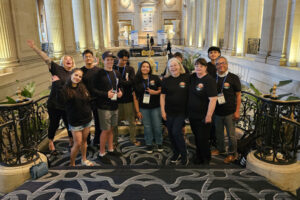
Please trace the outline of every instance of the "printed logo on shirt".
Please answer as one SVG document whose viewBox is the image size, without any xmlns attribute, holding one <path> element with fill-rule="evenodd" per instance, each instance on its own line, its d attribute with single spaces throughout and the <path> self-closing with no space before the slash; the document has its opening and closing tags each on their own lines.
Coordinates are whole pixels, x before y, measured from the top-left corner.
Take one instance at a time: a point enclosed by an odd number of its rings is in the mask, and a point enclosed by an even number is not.
<svg viewBox="0 0 300 200">
<path fill-rule="evenodd" d="M 197 92 L 198 91 L 201 91 L 204 87 L 205 86 L 201 83 L 199 83 L 196 87 Z"/>
<path fill-rule="evenodd" d="M 186 87 L 186 83 L 184 82 L 180 82 L 179 85 L 181 88 L 185 88 Z"/>
<path fill-rule="evenodd" d="M 227 82 L 225 82 L 224 85 L 224 89 L 229 89 L 230 88 L 230 84 Z"/>
<path fill-rule="evenodd" d="M 155 85 L 155 81 L 153 80 L 151 80 L 150 83 L 151 86 L 154 86 Z"/>
</svg>

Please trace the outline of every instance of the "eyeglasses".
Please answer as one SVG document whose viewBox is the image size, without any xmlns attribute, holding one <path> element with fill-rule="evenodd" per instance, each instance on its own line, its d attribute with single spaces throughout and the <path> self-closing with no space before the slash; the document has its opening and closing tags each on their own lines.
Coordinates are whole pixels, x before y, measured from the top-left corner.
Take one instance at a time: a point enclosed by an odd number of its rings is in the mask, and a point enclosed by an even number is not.
<svg viewBox="0 0 300 200">
<path fill-rule="evenodd" d="M 216 63 L 216 65 L 223 65 L 228 63 L 225 62 L 219 62 L 221 63 Z"/>
</svg>

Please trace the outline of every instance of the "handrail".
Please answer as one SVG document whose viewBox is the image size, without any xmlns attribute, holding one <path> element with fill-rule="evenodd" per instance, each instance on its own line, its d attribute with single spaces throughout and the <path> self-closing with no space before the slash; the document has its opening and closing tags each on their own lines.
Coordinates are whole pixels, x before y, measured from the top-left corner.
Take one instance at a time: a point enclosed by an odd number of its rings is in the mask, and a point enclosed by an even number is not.
<svg viewBox="0 0 300 200">
<path fill-rule="evenodd" d="M 18 166 L 23 165 L 32 161 L 37 154 L 37 147 L 41 142 L 47 135 L 48 124 L 48 120 L 47 103 L 48 96 L 44 96 L 34 101 L 31 99 L 25 102 L 18 103 L 14 104 L 2 104 L 0 107 L 0 165 L 9 166 Z"/>
<path fill-rule="evenodd" d="M 300 121 L 299 117 L 300 109 L 300 100 L 286 101 L 270 99 L 244 91 L 242 91 L 242 99 L 240 120 L 238 121 L 237 126 L 249 134 L 255 134 L 256 138 L 255 151 L 254 155 L 259 159 L 265 162 L 282 165 L 285 164 L 290 164 L 297 161 L 297 150 L 299 149 L 300 129 Z"/>
</svg>

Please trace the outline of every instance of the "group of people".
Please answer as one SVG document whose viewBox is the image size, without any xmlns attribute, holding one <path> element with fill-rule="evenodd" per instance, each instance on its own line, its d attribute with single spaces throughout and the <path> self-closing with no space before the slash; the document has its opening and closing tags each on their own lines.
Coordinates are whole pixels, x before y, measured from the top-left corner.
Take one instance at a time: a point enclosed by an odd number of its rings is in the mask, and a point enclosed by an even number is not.
<svg viewBox="0 0 300 200">
<path fill-rule="evenodd" d="M 168 62 L 165 72 L 162 77 L 153 74 L 151 64 L 146 61 L 140 62 L 136 75 L 133 67 L 129 66 L 129 51 L 122 49 L 117 54 L 118 59 L 115 65 L 115 57 L 112 52 L 107 51 L 102 54 L 104 69 L 97 67 L 98 62 L 95 58 L 92 51 L 86 49 L 82 54 L 86 66 L 75 68 L 75 63 L 72 56 L 63 56 L 59 65 L 54 62 L 30 40 L 27 40 L 28 46 L 34 50 L 46 63 L 52 76 L 51 92 L 48 101 L 48 110 L 50 123 L 48 132 L 49 144 L 49 149 L 54 155 L 56 151 L 53 139 L 61 117 L 68 128 L 69 144 L 71 152 L 70 159 L 70 166 L 75 166 L 75 160 L 79 150 L 81 150 L 81 165 L 91 166 L 95 163 L 86 159 L 87 144 L 90 140 L 90 129 L 93 118 L 95 123 L 95 134 L 92 143 L 99 146 L 98 159 L 103 163 L 107 164 L 111 163 L 110 156 L 122 156 L 115 148 L 118 141 L 118 125 L 121 120 L 128 120 L 130 131 L 130 140 L 134 146 L 140 146 L 141 142 L 136 140 L 136 129 L 135 125 L 136 117 L 142 120 L 144 127 L 144 136 L 147 153 L 152 153 L 156 148 L 158 152 L 163 152 L 162 119 L 165 123 L 172 146 L 173 154 L 170 162 L 188 165 L 189 161 L 183 130 L 185 119 L 189 119 L 192 131 L 195 136 L 196 151 L 195 164 L 209 164 L 212 155 L 217 155 L 225 152 L 224 137 L 224 126 L 226 128 L 229 139 L 229 154 L 223 162 L 229 163 L 235 160 L 237 148 L 234 130 L 234 120 L 239 118 L 239 113 L 241 85 L 238 77 L 228 71 L 228 63 L 226 58 L 221 56 L 220 48 L 216 47 L 209 48 L 208 53 L 211 62 L 207 63 L 205 59 L 199 57 L 195 62 L 195 71 L 191 74 L 186 67 L 182 65 L 182 54 L 176 53 Z M 215 134 L 216 140 L 216 147 L 215 151 L 210 151 L 210 142 Z"/>
</svg>

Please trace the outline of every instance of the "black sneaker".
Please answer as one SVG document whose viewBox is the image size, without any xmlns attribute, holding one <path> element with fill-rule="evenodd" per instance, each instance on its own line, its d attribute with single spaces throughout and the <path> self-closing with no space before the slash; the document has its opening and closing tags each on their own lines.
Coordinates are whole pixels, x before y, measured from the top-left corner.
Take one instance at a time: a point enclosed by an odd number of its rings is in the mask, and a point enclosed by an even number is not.
<svg viewBox="0 0 300 200">
<path fill-rule="evenodd" d="M 163 146 L 162 145 L 158 145 L 157 148 L 158 153 L 159 152 L 163 152 Z"/>
<path fill-rule="evenodd" d="M 170 160 L 171 163 L 176 163 L 180 160 L 181 156 L 180 154 L 173 154 L 173 155 Z"/>
<path fill-rule="evenodd" d="M 114 151 L 110 152 L 112 151 L 108 151 L 107 154 L 108 155 L 117 157 L 121 157 L 122 155 L 122 153 L 118 152 L 115 148 Z"/>
<path fill-rule="evenodd" d="M 101 160 L 99 161 L 105 164 L 111 164 L 111 160 L 108 158 L 106 154 L 104 156 L 100 156 L 99 153 L 97 157 L 98 157 L 98 160 Z"/>
<path fill-rule="evenodd" d="M 181 160 L 181 165 L 186 166 L 189 164 L 189 159 L 186 157 L 182 157 Z"/>
<path fill-rule="evenodd" d="M 150 154 L 153 153 L 153 147 L 151 145 L 147 145 L 146 148 L 146 152 Z"/>
</svg>

